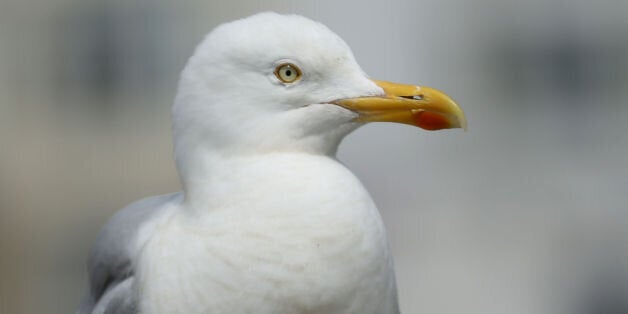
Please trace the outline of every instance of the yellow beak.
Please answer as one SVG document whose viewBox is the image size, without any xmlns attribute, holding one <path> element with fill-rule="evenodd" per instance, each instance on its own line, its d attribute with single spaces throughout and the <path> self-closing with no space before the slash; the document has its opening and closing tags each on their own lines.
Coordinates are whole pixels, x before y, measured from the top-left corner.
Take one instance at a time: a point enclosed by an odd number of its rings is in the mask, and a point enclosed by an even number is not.
<svg viewBox="0 0 628 314">
<path fill-rule="evenodd" d="M 384 90 L 385 95 L 381 96 L 351 98 L 339 100 L 333 103 L 360 114 L 356 121 L 363 122 L 394 122 L 417 126 L 426 130 L 435 130 L 455 128 L 462 128 L 466 130 L 466 121 L 464 113 L 456 103 L 447 95 L 437 90 L 428 87 L 400 84 L 374 80 L 374 82 Z"/>
</svg>

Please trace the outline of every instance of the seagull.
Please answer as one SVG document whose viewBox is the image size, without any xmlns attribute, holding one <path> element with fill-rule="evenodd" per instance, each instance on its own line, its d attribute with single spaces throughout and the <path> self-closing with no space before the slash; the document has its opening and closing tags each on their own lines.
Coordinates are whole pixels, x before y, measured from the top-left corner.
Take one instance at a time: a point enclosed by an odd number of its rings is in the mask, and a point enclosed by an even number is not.
<svg viewBox="0 0 628 314">
<path fill-rule="evenodd" d="M 198 46 L 182 72 L 172 111 L 175 160 L 183 188 L 179 193 L 150 197 L 136 202 L 117 212 L 103 228 L 97 238 L 88 259 L 89 290 L 77 313 L 368 313 L 386 314 L 399 312 L 393 262 L 382 219 L 370 195 L 356 177 L 335 158 L 337 147 L 346 135 L 368 122 L 397 122 L 431 130 L 465 128 L 465 115 L 455 102 L 443 93 L 427 87 L 372 80 L 360 68 L 347 44 L 324 25 L 301 16 L 265 12 L 221 25 L 207 35 Z"/>
</svg>

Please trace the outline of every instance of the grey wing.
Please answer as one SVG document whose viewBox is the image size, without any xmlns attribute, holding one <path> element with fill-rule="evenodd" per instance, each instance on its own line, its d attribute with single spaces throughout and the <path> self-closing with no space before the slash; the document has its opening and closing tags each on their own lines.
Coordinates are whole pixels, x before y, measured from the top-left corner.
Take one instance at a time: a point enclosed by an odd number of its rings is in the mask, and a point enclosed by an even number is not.
<svg viewBox="0 0 628 314">
<path fill-rule="evenodd" d="M 136 202 L 124 208 L 115 214 L 107 223 L 100 232 L 90 254 L 88 262 L 89 292 L 79 307 L 77 314 L 100 313 L 137 313 L 137 301 L 132 289 L 134 277 L 134 261 L 139 252 L 137 248 L 143 246 L 138 242 L 138 231 L 143 224 L 163 213 L 167 206 L 180 197 L 180 193 L 150 197 Z"/>
</svg>

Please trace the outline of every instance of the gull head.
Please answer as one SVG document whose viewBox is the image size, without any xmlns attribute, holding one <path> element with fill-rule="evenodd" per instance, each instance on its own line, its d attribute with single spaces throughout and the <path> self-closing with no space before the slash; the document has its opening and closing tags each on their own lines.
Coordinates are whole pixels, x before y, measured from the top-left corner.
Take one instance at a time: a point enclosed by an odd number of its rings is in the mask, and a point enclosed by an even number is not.
<svg viewBox="0 0 628 314">
<path fill-rule="evenodd" d="M 220 25 L 206 36 L 196 49 L 182 73 L 173 110 L 173 128 L 177 161 L 192 154 L 211 152 L 215 154 L 255 154 L 289 151 L 333 155 L 343 137 L 364 123 L 375 121 L 404 123 L 430 130 L 465 127 L 464 114 L 451 99 L 439 91 L 425 87 L 372 80 L 360 68 L 347 44 L 337 35 L 322 24 L 297 15 L 282 15 L 274 13 L 261 13 L 247 18 Z"/>
</svg>

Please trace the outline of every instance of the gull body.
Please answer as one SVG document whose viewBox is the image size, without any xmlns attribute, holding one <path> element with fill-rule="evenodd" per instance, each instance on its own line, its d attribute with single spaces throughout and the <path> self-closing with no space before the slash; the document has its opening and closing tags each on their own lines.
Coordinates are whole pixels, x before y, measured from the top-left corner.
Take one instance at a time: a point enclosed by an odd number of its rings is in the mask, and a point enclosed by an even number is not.
<svg viewBox="0 0 628 314">
<path fill-rule="evenodd" d="M 220 26 L 209 34 L 198 47 L 182 73 L 173 110 L 173 128 L 176 160 L 183 187 L 182 192 L 142 200 L 118 212 L 102 230 L 92 250 L 89 263 L 90 290 L 78 313 L 399 313 L 392 259 L 382 221 L 372 199 L 357 178 L 334 158 L 337 148 L 343 137 L 367 121 L 386 121 L 407 123 L 430 129 L 456 127 L 464 125 L 464 117 L 451 100 L 439 107 L 426 106 L 432 94 L 415 94 L 420 88 L 373 81 L 360 69 L 347 45 L 336 35 L 321 24 L 299 16 L 264 13 Z M 394 114 L 382 113 L 383 107 L 395 110 Z M 398 98 L 394 92 L 411 90 Z"/>
<path fill-rule="evenodd" d="M 139 262 L 138 288 L 142 293 L 141 308 L 148 313 L 396 313 L 396 297 L 392 264 L 381 219 L 367 192 L 349 171 L 331 157 L 297 153 L 282 153 L 227 161 L 217 174 L 230 178 L 227 186 L 222 182 L 208 183 L 211 190 L 219 191 L 208 204 L 212 209 L 211 214 L 185 215 L 178 204 L 173 204 L 176 208 L 148 231 L 152 236 L 147 242 Z"/>
</svg>

